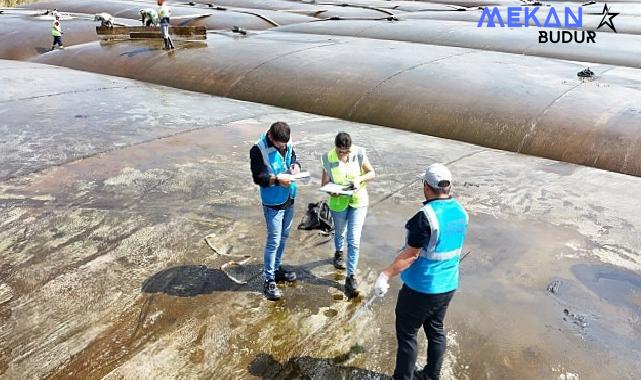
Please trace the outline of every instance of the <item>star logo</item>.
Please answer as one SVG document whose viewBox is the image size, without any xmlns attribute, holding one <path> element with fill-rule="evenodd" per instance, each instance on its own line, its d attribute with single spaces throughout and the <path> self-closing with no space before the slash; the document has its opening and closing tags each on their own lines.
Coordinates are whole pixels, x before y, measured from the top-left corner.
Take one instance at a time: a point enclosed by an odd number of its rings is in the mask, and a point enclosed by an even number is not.
<svg viewBox="0 0 641 380">
<path fill-rule="evenodd" d="M 602 11 L 603 16 L 602 20 L 597 28 L 597 30 L 601 28 L 604 24 L 611 28 L 610 29 L 616 33 L 616 30 L 614 25 L 612 19 L 618 15 L 620 13 L 614 13 L 610 12 L 606 2 L 604 6 L 603 13 Z"/>
</svg>

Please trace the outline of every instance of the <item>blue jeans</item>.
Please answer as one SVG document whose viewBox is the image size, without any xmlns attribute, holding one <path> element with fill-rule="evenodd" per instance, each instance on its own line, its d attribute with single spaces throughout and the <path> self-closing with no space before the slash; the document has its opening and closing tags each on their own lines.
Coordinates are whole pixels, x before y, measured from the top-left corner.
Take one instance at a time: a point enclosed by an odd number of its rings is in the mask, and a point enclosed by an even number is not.
<svg viewBox="0 0 641 380">
<path fill-rule="evenodd" d="M 345 239 L 345 235 L 347 235 L 347 243 L 348 247 L 347 256 L 347 276 L 355 275 L 359 254 L 359 248 L 362 229 L 367 213 L 367 207 L 361 207 L 357 208 L 349 207 L 345 210 L 340 212 L 331 211 L 334 222 L 335 232 L 334 237 L 335 251 L 343 251 Z"/>
<path fill-rule="evenodd" d="M 170 23 L 169 18 L 163 18 L 160 22 L 161 29 L 163 38 L 170 38 L 169 31 Z"/>
<path fill-rule="evenodd" d="M 264 271 L 263 275 L 265 280 L 275 280 L 275 271 L 281 266 L 281 259 L 286 246 L 286 242 L 289 236 L 289 232 L 293 221 L 294 211 L 294 206 L 293 204 L 287 208 L 282 210 L 277 210 L 263 205 L 263 209 L 267 228 L 267 237 L 264 252 Z"/>
</svg>

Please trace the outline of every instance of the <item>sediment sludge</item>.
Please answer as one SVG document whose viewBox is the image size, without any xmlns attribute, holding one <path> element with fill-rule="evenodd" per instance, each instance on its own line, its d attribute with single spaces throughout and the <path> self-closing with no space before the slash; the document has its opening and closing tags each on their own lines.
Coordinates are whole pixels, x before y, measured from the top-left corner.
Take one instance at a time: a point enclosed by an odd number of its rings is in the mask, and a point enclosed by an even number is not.
<svg viewBox="0 0 641 380">
<path fill-rule="evenodd" d="M 533 28 L 510 30 L 477 27 L 469 23 L 433 20 L 369 21 L 348 20 L 309 22 L 310 17 L 302 16 L 301 20 L 290 20 L 294 25 L 282 26 L 271 32 L 254 32 L 238 37 L 229 32 L 210 34 L 205 43 L 183 44 L 179 55 L 166 55 L 153 43 L 142 41 L 113 41 L 76 46 L 66 51 L 38 56 L 33 61 L 100 73 L 123 76 L 159 84 L 390 127 L 474 143 L 482 146 L 528 154 L 635 175 L 641 175 L 641 148 L 638 116 L 641 109 L 641 74 L 632 68 L 641 67 L 640 37 L 625 34 L 599 33 L 599 44 L 538 44 L 538 32 Z M 180 14 L 188 18 L 180 24 L 220 28 L 224 19 L 248 14 L 180 6 Z M 31 4 L 30 8 L 55 7 L 76 12 L 94 12 L 101 6 L 69 0 L 52 1 Z M 118 16 L 135 18 L 137 5 L 126 2 L 110 1 L 103 4 Z M 576 74 L 589 66 L 597 75 L 590 81 L 584 81 Z M 261 25 L 245 24 L 250 29 L 265 29 Z M 300 17 L 290 9 L 280 13 Z M 204 11 L 203 18 L 188 13 Z M 267 22 L 262 18 L 250 15 L 257 22 Z M 402 15 L 415 13 L 391 10 Z M 172 76 L 162 75 L 170 69 Z"/>
<path fill-rule="evenodd" d="M 413 131 L 478 144 L 484 146 L 602 168 L 627 174 L 641 175 L 641 143 L 639 139 L 639 113 L 641 109 L 641 73 L 630 68 L 592 64 L 598 78 L 597 82 L 583 82 L 575 75 L 585 66 L 573 62 L 508 54 L 491 51 L 357 38 L 267 32 L 238 39 L 223 35 L 208 35 L 207 46 L 197 49 L 182 48 L 180 55 L 168 56 L 152 45 L 129 41 L 103 45 L 95 43 L 37 57 L 34 61 L 130 78 L 232 98 L 276 105 L 280 107 Z M 171 69 L 173 76 L 161 75 Z"/>
<path fill-rule="evenodd" d="M 198 26 L 201 39 L 175 38 L 176 50 L 164 51 L 156 29 L 133 40 L 125 32 L 98 36 L 93 13 L 111 12 L 119 25 L 140 25 L 138 9 L 155 6 L 153 1 L 103 1 L 50 0 L 0 12 L 0 277 L 0 377 L 10 379 L 329 379 L 389 379 L 394 369 L 396 280 L 387 296 L 376 299 L 362 311 L 380 270 L 391 262 L 405 239 L 405 224 L 421 205 L 422 187 L 416 176 L 433 162 L 445 162 L 454 174 L 453 191 L 470 216 L 460 285 L 446 318 L 448 348 L 441 377 L 446 380 L 505 379 L 641 379 L 641 205 L 641 89 L 638 5 L 632 2 L 610 4 L 618 34 L 599 26 L 603 4 L 563 3 L 583 9 L 584 25 L 575 32 L 596 32 L 595 43 L 538 44 L 539 27 L 478 28 L 479 7 L 495 7 L 507 18 L 508 7 L 534 6 L 508 0 L 378 1 L 221 0 L 173 3 L 173 26 Z M 332 236 L 292 228 L 282 264 L 297 273 L 298 281 L 279 287 L 284 297 L 276 303 L 263 299 L 262 260 L 266 232 L 260 200 L 250 174 L 248 151 L 273 121 L 289 122 L 297 156 L 311 179 L 299 187 L 293 226 L 297 226 L 309 204 L 322 200 L 320 155 L 332 148 L 337 131 L 347 131 L 366 152 L 378 175 L 368 186 L 371 201 L 363 231 L 358 271 L 362 297 L 350 300 L 344 296 L 345 272 L 334 269 Z M 66 49 L 50 52 L 52 8 L 61 12 Z M 425 340 L 419 332 L 419 367 L 425 363 Z M 544 29 L 561 35 L 570 29 Z"/>
</svg>

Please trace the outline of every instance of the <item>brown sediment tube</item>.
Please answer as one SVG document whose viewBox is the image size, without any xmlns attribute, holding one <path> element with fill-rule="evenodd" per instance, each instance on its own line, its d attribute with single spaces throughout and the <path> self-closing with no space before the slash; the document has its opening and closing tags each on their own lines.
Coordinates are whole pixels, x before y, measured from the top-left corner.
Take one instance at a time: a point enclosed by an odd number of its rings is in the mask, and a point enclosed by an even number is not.
<svg viewBox="0 0 641 380">
<path fill-rule="evenodd" d="M 345 18 L 380 18 L 389 15 L 390 11 L 385 9 L 376 9 L 376 7 L 356 5 L 350 6 L 347 2 L 340 5 L 330 4 L 324 4 L 321 0 L 317 4 L 280 0 L 219 0 L 213 1 L 205 0 L 195 1 L 201 4 L 214 4 L 218 6 L 250 8 L 251 9 L 276 10 L 303 14 L 323 19 L 336 17 Z"/>
<path fill-rule="evenodd" d="M 452 5 L 470 8 L 474 7 L 491 6 L 518 6 L 522 4 L 519 0 L 433 0 L 418 0 L 422 2 L 436 3 Z"/>
<path fill-rule="evenodd" d="M 320 0 L 313 3 L 307 2 L 302 2 L 278 0 L 219 0 L 215 1 L 211 0 L 201 0 L 195 2 L 201 5 L 209 5 L 250 8 L 258 9 L 277 10 L 309 14 L 313 14 L 323 10 L 332 10 L 335 12 L 341 12 L 340 17 L 377 17 L 381 15 L 370 12 L 365 13 L 350 9 L 345 9 L 347 5 L 351 8 L 365 7 L 367 9 L 410 12 L 417 11 L 424 11 L 453 10 L 461 7 L 449 5 L 414 1 L 358 0 L 341 1 L 331 0 Z"/>
<path fill-rule="evenodd" d="M 598 43 L 542 44 L 538 43 L 538 28 L 517 28 L 507 31 L 500 28 L 477 28 L 474 24 L 458 21 L 430 20 L 402 20 L 393 22 L 369 20 L 326 20 L 328 21 L 286 26 L 276 29 L 280 31 L 298 33 L 307 33 L 323 35 L 338 35 L 413 42 L 427 44 L 462 47 L 568 60 L 619 65 L 640 68 L 641 64 L 641 36 L 633 35 L 618 35 L 611 33 L 598 35 Z M 585 42 L 588 37 L 586 31 L 569 31 L 565 32 L 576 36 Z"/>
<path fill-rule="evenodd" d="M 252 30 L 262 30 L 270 28 L 276 25 L 285 25 L 310 21 L 315 19 L 308 16 L 283 12 L 270 11 L 252 12 L 256 10 L 230 9 L 219 9 L 183 6 L 172 6 L 172 16 L 171 23 L 175 26 L 204 26 L 210 30 L 221 30 L 228 29 L 233 26 L 237 26 Z M 145 8 L 155 8 L 154 3 L 144 3 L 132 1 L 105 0 L 98 2 L 90 2 L 78 0 L 47 0 L 27 5 L 26 8 L 33 9 L 57 9 L 63 12 L 69 12 L 95 14 L 101 12 L 107 12 L 117 17 L 140 20 L 139 10 Z"/>
<path fill-rule="evenodd" d="M 436 11 L 447 10 L 449 11 L 461 8 L 457 6 L 444 4 L 432 3 L 416 1 L 372 0 L 351 0 L 347 1 L 337 0 L 322 0 L 315 3 L 320 5 L 335 4 L 348 4 L 358 6 L 364 6 L 397 11 L 411 12 L 420 11 Z"/>
<path fill-rule="evenodd" d="M 123 76 L 166 85 L 356 121 L 398 128 L 504 150 L 519 152 L 641 176 L 641 71 L 621 67 L 597 65 L 590 66 L 597 76 L 596 82 L 585 83 L 578 80 L 576 74 L 586 66 L 572 62 L 479 50 L 378 40 L 271 32 L 266 32 L 237 40 L 224 35 L 209 35 L 206 49 L 181 49 L 171 57 L 155 49 L 141 49 L 141 43 L 128 41 L 109 45 L 107 49 L 96 42 L 38 57 L 37 61 L 96 72 Z"/>
<path fill-rule="evenodd" d="M 635 2 L 613 3 L 608 2 L 610 1 L 603 2 L 599 2 L 595 4 L 586 4 L 581 6 L 584 15 L 588 14 L 597 15 L 603 18 L 603 14 L 602 14 L 605 4 L 608 3 L 608 12 L 618 13 L 622 15 L 639 17 L 641 14 L 641 5 L 638 0 L 635 0 Z M 566 4 L 561 5 L 574 7 L 577 5 Z M 616 22 L 616 19 L 613 20 Z"/>
<path fill-rule="evenodd" d="M 0 58 L 4 59 L 25 60 L 48 51 L 52 46 L 52 38 L 50 32 L 53 19 L 52 15 L 43 15 L 39 12 L 7 10 L 0 15 Z M 64 34 L 63 39 L 64 45 L 68 47 L 75 45 L 97 40 L 96 27 L 99 23 L 93 21 L 93 16 L 86 15 L 82 17 L 64 17 L 62 21 Z M 116 19 L 120 23 L 125 23 L 129 20 Z"/>
</svg>

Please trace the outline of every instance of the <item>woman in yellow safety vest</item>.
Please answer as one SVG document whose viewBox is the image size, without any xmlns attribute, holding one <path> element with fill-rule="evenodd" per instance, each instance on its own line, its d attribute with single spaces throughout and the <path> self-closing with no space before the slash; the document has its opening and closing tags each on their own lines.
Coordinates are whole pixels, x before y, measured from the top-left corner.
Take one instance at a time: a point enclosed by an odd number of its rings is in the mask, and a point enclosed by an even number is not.
<svg viewBox="0 0 641 380">
<path fill-rule="evenodd" d="M 330 183 L 346 186 L 354 189 L 352 195 L 331 194 L 328 203 L 334 222 L 335 230 L 334 241 L 335 245 L 334 266 L 338 269 L 345 269 L 345 264 L 343 256 L 345 238 L 347 234 L 347 276 L 345 282 L 345 293 L 349 298 L 358 296 L 358 287 L 355 275 L 358 260 L 361 232 L 366 217 L 368 204 L 368 195 L 365 182 L 375 178 L 375 172 L 368 159 L 364 148 L 352 145 L 352 139 L 348 133 L 340 132 L 335 139 L 335 148 L 326 153 L 322 157 L 323 172 L 322 181 L 323 186 Z"/>
</svg>

